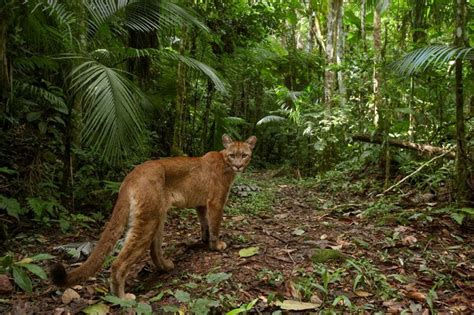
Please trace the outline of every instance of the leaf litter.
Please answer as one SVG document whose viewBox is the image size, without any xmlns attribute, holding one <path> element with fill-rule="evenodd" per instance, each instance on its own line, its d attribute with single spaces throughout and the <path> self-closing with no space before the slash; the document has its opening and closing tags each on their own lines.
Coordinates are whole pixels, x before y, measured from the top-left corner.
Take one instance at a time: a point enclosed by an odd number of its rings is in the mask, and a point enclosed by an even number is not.
<svg viewBox="0 0 474 315">
<path fill-rule="evenodd" d="M 309 185 L 270 183 L 265 174 L 253 175 L 257 178 L 251 189 L 239 187 L 237 196 L 231 196 L 230 206 L 237 206 L 241 199 L 264 193 L 264 184 L 277 192 L 270 208 L 260 213 L 239 213 L 225 215 L 222 231 L 223 240 L 230 246 L 223 252 L 214 252 L 200 244 L 198 219 L 194 212 L 171 211 L 167 220 L 165 253 L 175 261 L 175 269 L 168 273 L 156 272 L 148 256 L 132 269 L 127 284 L 127 291 L 136 294 L 135 307 L 154 311 L 209 312 L 213 309 L 224 311 L 235 309 L 234 313 L 252 308 L 261 312 L 269 312 L 280 309 L 291 311 L 301 310 L 336 309 L 351 312 L 355 310 L 428 313 L 432 306 L 437 312 L 468 313 L 474 311 L 473 246 L 472 235 L 463 232 L 450 216 L 436 217 L 427 223 L 417 220 L 378 220 L 363 215 L 372 202 L 366 196 L 342 191 L 335 193 Z M 110 271 L 107 267 L 81 286 L 66 290 L 59 290 L 44 283 L 36 283 L 36 288 L 30 296 L 19 290 L 1 298 L 7 303 L 0 303 L 0 313 L 17 312 L 27 307 L 30 312 L 51 312 L 98 314 L 121 314 L 121 307 L 100 298 L 108 295 L 108 279 Z M 66 235 L 53 232 L 41 236 L 42 241 L 32 245 L 31 238 L 10 242 L 11 249 L 25 248 L 25 257 L 39 252 L 52 253 L 63 244 L 88 244 L 74 247 L 83 257 L 90 249 L 88 241 L 95 241 L 98 233 L 85 229 L 76 234 Z M 335 258 L 322 261 L 312 259 L 319 250 L 329 250 Z M 69 266 L 77 260 L 66 253 L 59 253 Z M 182 242 L 183 238 L 189 240 L 192 244 Z M 96 229 L 102 229 L 102 224 L 98 224 Z"/>
</svg>

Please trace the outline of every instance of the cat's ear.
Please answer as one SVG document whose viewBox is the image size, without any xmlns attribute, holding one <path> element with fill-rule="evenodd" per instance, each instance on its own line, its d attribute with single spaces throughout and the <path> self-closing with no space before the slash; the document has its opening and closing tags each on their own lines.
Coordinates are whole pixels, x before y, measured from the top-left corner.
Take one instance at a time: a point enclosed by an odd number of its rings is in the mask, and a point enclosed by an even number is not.
<svg viewBox="0 0 474 315">
<path fill-rule="evenodd" d="M 245 142 L 249 145 L 251 149 L 255 149 L 254 148 L 256 144 L 257 138 L 254 136 L 252 136 L 248 138 Z"/>
<path fill-rule="evenodd" d="M 226 148 L 227 149 L 233 142 L 232 138 L 226 134 L 223 134 L 222 136 L 222 140 L 224 148 Z"/>
</svg>

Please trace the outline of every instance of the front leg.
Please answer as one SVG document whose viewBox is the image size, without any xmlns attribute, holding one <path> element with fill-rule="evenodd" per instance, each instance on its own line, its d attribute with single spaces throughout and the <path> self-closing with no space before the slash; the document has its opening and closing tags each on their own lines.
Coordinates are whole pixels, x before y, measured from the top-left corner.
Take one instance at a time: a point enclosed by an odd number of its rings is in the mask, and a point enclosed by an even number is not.
<svg viewBox="0 0 474 315">
<path fill-rule="evenodd" d="M 224 202 L 217 200 L 209 200 L 207 207 L 207 214 L 209 229 L 209 245 L 212 250 L 223 251 L 227 246 L 225 242 L 219 240 L 219 236 L 221 221 L 222 223 Z"/>
</svg>

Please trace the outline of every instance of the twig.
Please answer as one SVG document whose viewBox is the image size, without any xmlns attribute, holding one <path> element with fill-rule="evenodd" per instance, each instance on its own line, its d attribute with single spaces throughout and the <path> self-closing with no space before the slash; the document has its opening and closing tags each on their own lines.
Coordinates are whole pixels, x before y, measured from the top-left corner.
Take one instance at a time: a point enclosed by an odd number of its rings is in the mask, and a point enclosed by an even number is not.
<svg viewBox="0 0 474 315">
<path fill-rule="evenodd" d="M 395 184 L 383 191 L 381 194 L 380 194 L 376 196 L 380 196 L 384 194 L 389 191 L 398 186 L 409 178 L 411 177 L 423 169 L 423 168 L 437 159 L 441 158 L 442 157 L 451 152 L 452 151 L 449 151 L 442 154 L 431 159 L 423 164 L 417 169 L 413 172 L 405 177 Z"/>
</svg>

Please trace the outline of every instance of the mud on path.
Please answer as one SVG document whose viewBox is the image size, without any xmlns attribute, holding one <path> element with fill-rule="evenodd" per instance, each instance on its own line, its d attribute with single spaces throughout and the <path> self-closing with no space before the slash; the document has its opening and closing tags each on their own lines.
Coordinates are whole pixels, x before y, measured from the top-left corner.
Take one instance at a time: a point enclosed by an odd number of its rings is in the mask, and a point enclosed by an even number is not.
<svg viewBox="0 0 474 315">
<path fill-rule="evenodd" d="M 474 311 L 474 255 L 472 234 L 462 230 L 448 217 L 442 215 L 425 220 L 417 218 L 402 221 L 392 214 L 390 207 L 377 201 L 372 193 L 359 185 L 357 190 L 351 190 L 350 186 L 328 189 L 329 183 L 303 182 L 271 178 L 268 173 L 255 176 L 249 175 L 237 181 L 226 211 L 221 234 L 228 247 L 224 252 L 212 252 L 198 240 L 200 231 L 196 214 L 190 210 L 172 210 L 168 215 L 165 240 L 165 251 L 175 264 L 175 269 L 168 273 L 155 272 L 148 254 L 132 271 L 127 283 L 127 291 L 135 294 L 138 300 L 151 306 L 154 313 L 177 311 L 203 313 L 208 312 L 221 313 L 252 302 L 253 312 L 277 312 L 281 307 L 295 310 L 299 307 L 350 312 L 371 312 L 380 311 L 399 313 L 404 310 L 411 313 L 428 314 L 430 309 L 451 313 L 469 313 Z M 35 293 L 27 295 L 18 291 L 14 295 L 3 297 L 0 312 L 57 314 L 78 313 L 88 306 L 103 302 L 100 298 L 107 294 L 109 272 L 107 268 L 83 285 L 73 288 L 80 296 L 65 305 L 63 292 L 43 283 L 37 285 Z M 85 232 L 67 236 L 41 235 L 39 244 L 23 247 L 32 254 L 39 249 L 49 253 L 57 242 L 76 242 L 95 239 L 98 233 Z M 432 206 L 424 203 L 399 206 L 406 219 L 410 214 L 423 213 Z M 107 304 L 108 313 L 134 312 L 130 309 Z M 367 209 L 382 214 L 366 216 Z M 241 250 L 253 252 L 243 258 Z M 282 306 L 282 300 L 294 301 Z"/>
</svg>

